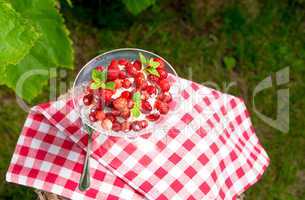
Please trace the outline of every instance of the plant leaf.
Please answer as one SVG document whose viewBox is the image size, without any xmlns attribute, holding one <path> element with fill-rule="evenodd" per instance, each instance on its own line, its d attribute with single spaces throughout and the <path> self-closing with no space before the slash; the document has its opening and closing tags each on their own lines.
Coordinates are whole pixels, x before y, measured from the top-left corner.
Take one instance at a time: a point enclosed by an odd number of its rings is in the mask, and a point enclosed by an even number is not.
<svg viewBox="0 0 305 200">
<path fill-rule="evenodd" d="M 155 0 L 122 0 L 126 7 L 127 7 L 128 11 L 132 13 L 133 15 L 137 15 L 141 12 L 146 9 L 150 6 L 154 4 L 155 4 Z"/>
<path fill-rule="evenodd" d="M 141 113 L 139 107 L 135 107 L 135 106 L 131 109 L 131 113 L 133 117 L 138 118 L 139 117 Z"/>
<path fill-rule="evenodd" d="M 91 76 L 94 81 L 100 81 L 105 82 L 107 77 L 107 72 L 105 71 L 99 71 L 95 69 L 91 71 L 93 72 L 92 73 Z"/>
<path fill-rule="evenodd" d="M 230 70 L 234 68 L 236 64 L 236 62 L 235 58 L 230 56 L 226 56 L 225 58 L 224 56 L 224 63 L 226 68 Z"/>
<path fill-rule="evenodd" d="M 145 56 L 141 53 L 139 53 L 140 62 L 142 63 L 142 67 L 143 66 L 147 64 L 147 60 Z"/>
<path fill-rule="evenodd" d="M 30 50 L 33 46 L 36 41 L 39 37 L 39 34 L 31 23 L 23 18 L 20 14 L 15 11 L 10 4 L 2 1 L 0 1 L 0 25 L 1 29 L 0 34 L 0 67 L 3 67 L 9 64 L 16 64 L 22 60 L 26 54 L 28 54 Z"/>
<path fill-rule="evenodd" d="M 146 71 L 150 74 L 154 75 L 158 77 L 160 77 L 160 75 L 158 71 L 157 72 L 156 68 L 149 67 L 145 69 L 147 70 Z"/>
<path fill-rule="evenodd" d="M 94 82 L 90 84 L 90 88 L 94 90 L 97 89 L 101 88 L 102 86 L 101 82 Z"/>
<path fill-rule="evenodd" d="M 107 89 L 114 90 L 115 88 L 115 82 L 107 82 L 105 85 L 105 89 Z"/>
<path fill-rule="evenodd" d="M 55 0 L 46 0 L 42 1 L 36 0 L 9 0 L 15 10 L 20 13 L 21 16 L 31 22 L 35 27 L 35 28 L 41 35 L 27 55 L 18 63 L 14 65 L 9 65 L 5 66 L 5 74 L 0 74 L 1 82 L 6 84 L 9 87 L 15 90 L 17 95 L 28 101 L 30 101 L 40 93 L 47 84 L 50 77 L 48 73 L 51 68 L 56 68 L 60 66 L 68 68 L 72 68 L 73 64 L 73 56 L 72 43 L 68 36 L 68 32 L 64 25 L 63 20 L 55 6 Z M 16 91 L 16 86 L 20 78 L 24 75 L 32 75 L 25 79 L 21 90 Z"/>
<path fill-rule="evenodd" d="M 141 96 L 140 92 L 136 92 L 133 94 L 133 98 L 132 96 L 134 103 L 134 105 L 140 107 L 141 97 Z"/>
<path fill-rule="evenodd" d="M 149 65 L 151 66 L 149 67 L 155 68 L 159 67 L 160 63 L 155 61 L 152 60 L 154 59 L 151 59 Z"/>
</svg>

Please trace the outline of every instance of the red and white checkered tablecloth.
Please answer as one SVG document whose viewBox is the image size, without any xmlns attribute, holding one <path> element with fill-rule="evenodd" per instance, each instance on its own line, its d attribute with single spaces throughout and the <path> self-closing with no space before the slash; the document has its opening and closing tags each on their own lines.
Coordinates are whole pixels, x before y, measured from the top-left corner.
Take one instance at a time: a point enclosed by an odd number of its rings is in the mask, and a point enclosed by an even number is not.
<svg viewBox="0 0 305 200">
<path fill-rule="evenodd" d="M 10 164 L 6 177 L 7 181 L 32 187 L 57 194 L 68 198 L 88 200 L 95 199 L 107 199 L 111 200 L 120 199 L 156 199 L 160 200 L 171 199 L 177 200 L 228 199 L 234 199 L 257 181 L 262 175 L 269 163 L 269 158 L 257 139 L 246 108 L 244 102 L 239 98 L 219 92 L 184 79 L 176 78 L 176 82 L 182 89 L 179 104 L 174 113 L 167 120 L 165 129 L 159 129 L 152 133 L 134 140 L 127 140 L 123 138 L 109 137 L 95 133 L 90 164 L 91 177 L 92 181 L 89 190 L 82 192 L 77 188 L 83 165 L 87 140 L 86 133 L 81 129 L 80 120 L 71 99 L 62 100 L 39 105 L 32 109 L 25 123 Z"/>
</svg>

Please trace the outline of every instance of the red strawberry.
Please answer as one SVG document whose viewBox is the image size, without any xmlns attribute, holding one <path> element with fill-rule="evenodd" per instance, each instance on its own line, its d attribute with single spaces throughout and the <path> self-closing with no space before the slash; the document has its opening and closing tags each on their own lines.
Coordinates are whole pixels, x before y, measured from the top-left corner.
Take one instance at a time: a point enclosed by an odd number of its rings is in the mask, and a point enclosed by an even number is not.
<svg viewBox="0 0 305 200">
<path fill-rule="evenodd" d="M 132 95 L 129 91 L 124 91 L 121 93 L 121 97 L 125 98 L 126 99 L 131 99 Z"/>
<path fill-rule="evenodd" d="M 122 87 L 122 81 L 119 79 L 115 79 L 114 83 L 115 81 L 115 89 L 117 89 L 121 87 Z"/>
<path fill-rule="evenodd" d="M 140 125 L 139 121 L 134 121 L 133 123 L 132 121 L 131 127 L 133 131 L 138 131 L 142 129 Z"/>
<path fill-rule="evenodd" d="M 127 65 L 128 61 L 129 60 L 127 60 L 123 58 L 119 60 L 118 63 L 118 64 L 126 66 L 124 65 Z"/>
<path fill-rule="evenodd" d="M 103 111 L 99 110 L 97 112 L 96 110 L 95 116 L 97 120 L 102 121 L 104 118 L 105 120 L 105 113 Z"/>
<path fill-rule="evenodd" d="M 130 110 L 128 109 L 124 109 L 121 113 L 121 117 L 125 118 L 123 119 L 128 119 L 130 116 Z"/>
<path fill-rule="evenodd" d="M 108 119 L 104 119 L 101 123 L 101 125 L 104 129 L 109 130 L 111 129 L 112 125 L 112 121 Z"/>
<path fill-rule="evenodd" d="M 100 96 L 103 102 L 107 105 L 111 102 L 111 99 L 114 93 L 114 91 L 112 90 L 105 89 L 101 89 L 100 92 Z"/>
<path fill-rule="evenodd" d="M 119 67 L 118 66 L 118 61 L 116 60 L 112 60 L 109 66 L 108 67 L 107 76 L 107 80 L 116 80 L 114 79 L 118 78 L 120 71 Z"/>
<path fill-rule="evenodd" d="M 141 62 L 139 60 L 135 60 L 137 61 L 134 61 L 133 65 L 135 68 L 135 69 L 139 71 L 140 69 L 141 71 L 142 66 Z"/>
<path fill-rule="evenodd" d="M 159 68 L 158 66 L 157 70 L 160 76 L 160 79 L 166 79 L 168 75 L 167 71 L 162 68 Z"/>
<path fill-rule="evenodd" d="M 148 79 L 151 81 L 156 83 L 159 82 L 159 78 L 158 77 L 151 74 L 149 76 L 148 74 Z"/>
<path fill-rule="evenodd" d="M 120 71 L 119 76 L 120 79 L 125 79 L 127 77 L 127 73 L 124 71 Z"/>
<path fill-rule="evenodd" d="M 139 124 L 142 129 L 147 127 L 148 126 L 148 122 L 145 120 L 141 120 L 139 123 Z"/>
<path fill-rule="evenodd" d="M 156 103 L 155 106 L 160 113 L 163 114 L 167 114 L 169 110 L 169 105 L 167 103 L 163 102 L 156 101 L 157 105 Z"/>
<path fill-rule="evenodd" d="M 131 129 L 130 124 L 130 123 L 126 121 L 122 123 L 122 128 L 121 126 L 122 131 L 126 132 L 130 131 L 130 127 Z"/>
<path fill-rule="evenodd" d="M 115 115 L 114 117 L 112 113 L 107 113 L 105 114 L 106 118 L 107 119 L 108 119 L 112 122 L 116 121 Z"/>
<path fill-rule="evenodd" d="M 148 112 L 152 111 L 152 107 L 148 101 L 144 100 L 141 101 L 141 106 L 142 110 L 147 112 L 148 110 Z"/>
<path fill-rule="evenodd" d="M 122 113 L 120 111 L 116 110 L 112 110 L 112 112 L 111 112 L 114 117 L 118 116 Z"/>
<path fill-rule="evenodd" d="M 92 94 L 88 94 L 83 97 L 83 101 L 84 105 L 88 106 L 91 105 L 91 104 L 93 100 L 93 95 Z"/>
<path fill-rule="evenodd" d="M 150 85 L 146 87 L 146 92 L 147 90 L 148 94 L 153 95 L 151 94 L 156 94 L 156 88 L 154 86 Z"/>
<path fill-rule="evenodd" d="M 120 123 L 118 122 L 114 122 L 112 125 L 112 130 L 117 131 L 121 131 L 122 129 L 122 127 Z"/>
<path fill-rule="evenodd" d="M 168 93 L 161 93 L 158 97 L 157 99 L 164 102 L 168 103 L 172 101 L 172 96 Z"/>
<path fill-rule="evenodd" d="M 98 71 L 103 71 L 105 67 L 101 65 L 97 66 L 95 69 Z"/>
<path fill-rule="evenodd" d="M 137 73 L 135 77 L 135 81 L 137 88 L 140 88 L 144 82 L 145 78 L 143 73 L 139 72 L 140 73 Z"/>
<path fill-rule="evenodd" d="M 156 113 L 154 114 L 150 114 L 146 116 L 146 120 L 147 119 L 150 121 L 156 121 L 160 118 L 160 114 Z"/>
<path fill-rule="evenodd" d="M 129 99 L 131 100 L 128 100 L 127 106 L 129 109 L 133 108 L 134 104 L 133 100 Z"/>
<path fill-rule="evenodd" d="M 129 64 L 131 63 L 127 64 L 126 69 L 127 73 L 132 76 L 136 75 L 137 72 L 138 74 L 138 72 L 135 67 L 131 64 Z"/>
<path fill-rule="evenodd" d="M 116 99 L 115 99 L 112 104 L 113 104 L 114 108 L 120 111 L 122 111 L 127 108 L 127 99 L 120 97 Z"/>
<path fill-rule="evenodd" d="M 170 85 L 168 81 L 164 79 L 164 80 L 159 81 L 159 85 L 162 91 L 165 92 L 169 91 L 170 87 Z"/>
<path fill-rule="evenodd" d="M 96 116 L 95 118 L 96 114 L 95 112 L 90 112 L 89 116 L 89 120 L 92 122 L 96 122 L 97 120 Z"/>
<path fill-rule="evenodd" d="M 131 83 L 128 79 L 124 79 L 122 82 L 122 86 L 127 89 L 128 88 L 131 86 Z"/>
<path fill-rule="evenodd" d="M 160 58 L 157 57 L 153 59 L 154 61 L 159 62 L 159 64 L 158 68 L 165 68 L 165 62 Z"/>
</svg>

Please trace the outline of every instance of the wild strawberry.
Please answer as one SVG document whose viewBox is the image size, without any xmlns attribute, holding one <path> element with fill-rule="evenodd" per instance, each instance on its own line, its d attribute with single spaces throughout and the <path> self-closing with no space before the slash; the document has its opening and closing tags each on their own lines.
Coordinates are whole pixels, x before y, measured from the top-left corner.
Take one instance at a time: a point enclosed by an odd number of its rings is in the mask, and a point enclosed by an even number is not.
<svg viewBox="0 0 305 200">
<path fill-rule="evenodd" d="M 125 98 L 126 99 L 131 99 L 132 95 L 129 91 L 124 91 L 121 93 L 121 97 Z"/>
<path fill-rule="evenodd" d="M 115 116 L 111 113 L 106 113 L 105 115 L 106 117 L 105 118 L 110 120 L 112 122 L 116 121 L 116 120 Z"/>
<path fill-rule="evenodd" d="M 138 73 L 137 73 L 135 77 L 135 81 L 137 88 L 140 88 L 142 85 L 145 79 L 144 75 L 142 75 L 144 74 L 140 72 Z"/>
<path fill-rule="evenodd" d="M 160 79 L 166 79 L 168 75 L 167 71 L 162 68 L 157 68 L 157 70 L 160 76 Z"/>
<path fill-rule="evenodd" d="M 156 106 L 157 110 L 161 113 L 159 114 L 167 114 L 169 110 L 169 105 L 168 104 L 164 102 L 161 102 L 157 105 Z"/>
<path fill-rule="evenodd" d="M 127 65 L 128 61 L 129 60 L 127 60 L 123 58 L 118 60 L 118 64 L 126 66 L 124 65 Z"/>
<path fill-rule="evenodd" d="M 117 89 L 121 87 L 122 87 L 122 83 L 120 79 L 116 79 L 114 80 L 115 84 L 115 89 Z"/>
<path fill-rule="evenodd" d="M 148 101 L 144 100 L 142 100 L 141 103 L 141 108 L 144 112 L 148 112 L 152 111 L 152 107 Z"/>
<path fill-rule="evenodd" d="M 105 120 L 105 113 L 103 111 L 99 110 L 97 112 L 96 110 L 95 116 L 97 120 L 102 121 L 104 118 Z"/>
<path fill-rule="evenodd" d="M 128 109 L 124 109 L 121 113 L 121 117 L 125 118 L 123 119 L 128 119 L 130 116 L 130 110 Z"/>
<path fill-rule="evenodd" d="M 89 120 L 92 122 L 96 122 L 97 121 L 96 114 L 95 112 L 90 112 L 89 116 Z"/>
<path fill-rule="evenodd" d="M 158 68 L 165 68 L 165 62 L 160 58 L 157 57 L 153 59 L 154 61 L 159 62 L 159 64 Z"/>
<path fill-rule="evenodd" d="M 92 94 L 88 94 L 83 97 L 83 101 L 84 105 L 88 106 L 91 105 L 91 104 L 93 100 L 93 95 Z"/>
<path fill-rule="evenodd" d="M 142 129 L 147 127 L 148 126 L 148 122 L 146 120 L 143 120 L 139 121 L 139 124 Z"/>
<path fill-rule="evenodd" d="M 120 71 L 119 76 L 120 79 L 125 79 L 127 77 L 127 73 L 124 71 Z"/>
<path fill-rule="evenodd" d="M 91 87 L 89 86 L 85 88 L 85 93 L 88 94 L 93 94 L 94 93 L 93 89 L 89 88 Z"/>
<path fill-rule="evenodd" d="M 149 76 L 148 74 L 148 79 L 152 82 L 153 82 L 157 83 L 159 80 L 159 78 L 158 77 L 151 74 Z"/>
<path fill-rule="evenodd" d="M 111 99 L 114 93 L 114 91 L 112 90 L 105 89 L 101 89 L 100 92 L 100 96 L 104 104 L 105 103 L 107 106 L 111 101 Z"/>
<path fill-rule="evenodd" d="M 95 68 L 97 71 L 103 71 L 104 70 L 104 66 L 100 65 Z"/>
<path fill-rule="evenodd" d="M 130 123 L 126 121 L 122 123 L 121 127 L 122 131 L 126 132 L 130 131 L 130 127 L 131 129 L 130 124 Z"/>
<path fill-rule="evenodd" d="M 106 130 L 110 130 L 112 127 L 112 121 L 106 118 L 107 119 L 105 119 L 101 122 L 101 126 Z"/>
<path fill-rule="evenodd" d="M 127 106 L 129 109 L 133 108 L 134 104 L 133 100 L 129 99 L 131 100 L 128 100 Z"/>
<path fill-rule="evenodd" d="M 164 79 L 164 80 L 159 81 L 159 85 L 162 91 L 165 92 L 169 91 L 170 87 L 170 85 L 168 81 Z"/>
<path fill-rule="evenodd" d="M 112 112 L 111 112 L 114 117 L 118 116 L 122 113 L 120 111 L 116 110 L 112 110 Z"/>
<path fill-rule="evenodd" d="M 146 92 L 147 90 L 148 94 L 153 95 L 151 94 L 156 94 L 156 88 L 154 86 L 150 85 L 146 87 Z"/>
<path fill-rule="evenodd" d="M 122 111 L 127 108 L 127 99 L 120 97 L 116 99 L 115 99 L 112 104 L 113 104 L 114 108 L 120 111 Z"/>
<path fill-rule="evenodd" d="M 118 61 L 116 60 L 112 60 L 109 66 L 108 67 L 107 76 L 107 80 L 116 80 L 114 79 L 118 78 L 120 71 L 119 67 L 118 66 Z"/>
<path fill-rule="evenodd" d="M 146 90 L 142 90 L 141 93 L 141 99 L 144 100 L 148 100 L 149 96 L 150 96 Z"/>
<path fill-rule="evenodd" d="M 127 89 L 128 88 L 131 86 L 131 83 L 128 79 L 124 79 L 122 82 L 122 86 Z"/>
<path fill-rule="evenodd" d="M 133 123 L 132 121 L 131 127 L 133 131 L 138 131 L 142 129 L 140 125 L 139 121 L 134 121 Z"/>
<path fill-rule="evenodd" d="M 141 71 L 142 66 L 141 62 L 139 60 L 135 60 L 137 61 L 134 61 L 133 65 L 135 68 L 135 69 L 139 71 L 140 69 Z"/>
<path fill-rule="evenodd" d="M 126 70 L 129 75 L 133 76 L 137 74 L 138 72 L 135 67 L 131 64 L 130 63 L 126 65 Z"/>
<path fill-rule="evenodd" d="M 146 120 L 147 119 L 150 121 L 156 121 L 160 118 L 160 114 L 156 113 L 154 114 L 150 114 L 146 116 Z"/>
<path fill-rule="evenodd" d="M 121 131 L 122 129 L 121 130 L 122 127 L 120 123 L 118 122 L 114 122 L 112 125 L 112 130 L 117 131 Z"/>
<path fill-rule="evenodd" d="M 161 93 L 157 98 L 158 100 L 168 103 L 172 101 L 172 96 L 168 93 Z"/>
<path fill-rule="evenodd" d="M 145 90 L 147 88 L 148 84 L 149 83 L 145 80 L 144 80 L 140 88 L 141 90 Z"/>
</svg>

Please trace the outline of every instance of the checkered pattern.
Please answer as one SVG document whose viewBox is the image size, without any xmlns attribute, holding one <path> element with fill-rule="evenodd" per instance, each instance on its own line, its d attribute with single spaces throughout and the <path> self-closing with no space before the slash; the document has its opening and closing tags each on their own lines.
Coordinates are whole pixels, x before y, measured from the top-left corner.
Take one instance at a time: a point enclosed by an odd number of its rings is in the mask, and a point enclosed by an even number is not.
<svg viewBox="0 0 305 200">
<path fill-rule="evenodd" d="M 84 160 L 87 137 L 80 127 L 80 121 L 70 99 L 40 105 L 33 108 L 26 121 L 7 173 L 7 181 L 29 186 L 54 193 L 72 199 L 155 199 L 160 200 L 173 199 L 177 200 L 206 199 L 234 199 L 259 179 L 269 164 L 269 158 L 257 139 L 247 111 L 244 102 L 240 99 L 208 88 L 187 80 L 176 78 L 175 82 L 181 89 L 181 98 L 175 109 L 165 122 L 168 128 L 161 127 L 153 132 L 133 140 L 106 136 L 94 132 L 91 163 L 92 183 L 90 189 L 84 192 L 78 191 L 78 184 Z"/>
</svg>

